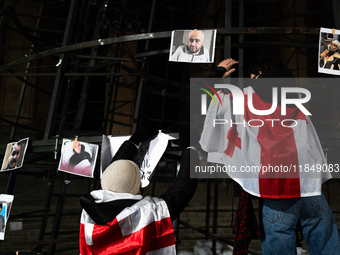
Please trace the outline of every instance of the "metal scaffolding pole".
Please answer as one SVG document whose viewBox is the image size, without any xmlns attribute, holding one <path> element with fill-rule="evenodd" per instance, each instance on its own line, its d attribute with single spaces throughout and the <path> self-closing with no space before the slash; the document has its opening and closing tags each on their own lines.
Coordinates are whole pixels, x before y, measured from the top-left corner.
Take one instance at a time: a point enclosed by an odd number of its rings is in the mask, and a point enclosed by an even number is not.
<svg viewBox="0 0 340 255">
<path fill-rule="evenodd" d="M 142 79 L 140 79 L 139 85 L 137 89 L 138 89 L 135 108 L 133 125 L 132 129 L 132 133 L 134 133 L 136 131 L 138 124 L 138 118 L 140 110 L 140 106 L 143 88 L 144 80 Z M 153 0 L 151 10 L 148 27 L 148 33 L 150 33 L 152 29 L 153 20 L 154 16 L 156 0 Z M 147 51 L 148 51 L 149 47 L 149 41 L 146 41 L 145 47 L 144 50 Z M 145 61 L 142 65 L 141 70 L 145 70 L 146 69 L 146 65 Z"/>
<path fill-rule="evenodd" d="M 227 32 L 227 33 L 231 30 L 232 24 L 231 25 L 232 17 L 232 0 L 225 0 L 225 18 L 224 16 L 225 22 L 225 29 Z M 224 59 L 230 58 L 231 56 L 231 37 L 230 35 L 226 35 L 224 38 Z"/>
<path fill-rule="evenodd" d="M 77 114 L 75 120 L 73 132 L 75 136 L 79 132 L 82 122 L 86 104 L 90 85 L 90 76 L 85 76 L 85 77 L 82 88 L 81 96 L 79 102 Z M 97 15 L 97 25 L 95 30 L 93 34 L 93 38 L 94 40 L 98 39 L 99 32 L 100 26 L 100 19 L 104 19 L 103 13 L 106 13 L 108 0 L 101 2 Z M 92 57 L 96 57 L 98 53 L 98 47 L 92 47 L 90 56 Z M 96 59 L 92 58 L 89 61 L 88 66 L 88 70 L 92 69 L 95 65 L 95 60 Z"/>
<path fill-rule="evenodd" d="M 335 28 L 339 29 L 340 25 L 340 4 L 338 0 L 332 0 L 333 11 L 334 13 L 334 18 Z"/>
<path fill-rule="evenodd" d="M 243 73 L 244 65 L 244 50 L 242 46 L 239 46 L 238 51 L 238 62 L 239 60 L 238 67 L 238 74 L 239 78 L 245 77 L 244 76 L 244 71 Z M 244 0 L 239 0 L 239 27 L 244 27 Z M 239 44 L 242 44 L 244 41 L 244 35 L 239 35 Z"/>
<path fill-rule="evenodd" d="M 17 126 L 20 116 L 20 114 L 23 102 L 26 89 L 28 76 L 24 76 L 26 77 L 23 77 L 24 82 L 22 85 L 21 92 L 20 94 L 17 108 L 16 113 L 15 123 L 12 128 L 10 136 L 10 141 L 13 141 L 15 136 Z M 44 4 L 45 3 L 41 2 L 38 15 L 38 20 L 37 20 L 35 28 L 39 28 L 41 19 L 40 18 L 42 14 Z M 25 74 L 27 74 L 31 71 L 29 69 L 31 66 L 31 62 L 27 62 L 26 67 Z M 33 53 L 34 46 L 36 46 L 32 42 L 30 52 Z M 37 34 L 37 32 L 36 32 L 32 35 L 36 36 Z"/>
<path fill-rule="evenodd" d="M 64 75 L 68 56 L 67 52 L 60 54 L 60 65 L 58 66 L 56 79 L 55 80 L 53 92 L 50 107 L 49 113 L 45 129 L 44 140 L 47 140 L 52 134 L 54 130 L 54 126 L 58 109 L 60 96 L 63 84 Z M 76 15 L 77 8 L 77 0 L 71 0 L 65 31 L 64 38 L 63 37 L 62 47 L 66 47 L 70 42 L 72 34 L 72 30 L 73 28 Z"/>
<path fill-rule="evenodd" d="M 71 102 L 74 89 L 76 81 L 78 81 L 79 77 L 78 77 L 73 76 L 68 78 L 67 82 L 66 93 L 64 100 L 64 102 L 61 116 L 59 124 L 58 133 L 60 137 L 64 137 L 64 131 L 66 119 L 68 115 L 69 106 Z M 69 58 L 76 58 L 76 62 L 73 66 L 73 67 L 70 71 L 70 73 L 80 73 L 79 69 L 82 59 L 90 58 L 90 56 L 88 56 L 72 54 Z M 85 12 L 80 12 L 79 22 L 83 22 L 85 18 Z M 86 9 L 86 5 L 88 9 L 89 7 L 87 1 L 83 1 L 80 7 L 82 9 Z M 85 29 L 82 35 L 85 39 L 86 36 L 86 32 Z M 81 36 L 77 34 L 76 39 L 78 42 L 77 37 Z M 67 74 L 64 75 L 67 76 Z"/>
<path fill-rule="evenodd" d="M 9 14 L 9 10 L 11 6 L 15 4 L 15 2 L 9 3 L 10 2 L 9 0 L 5 0 L 3 4 L 2 8 L 0 12 L 1 17 L 0 18 L 0 46 L 2 42 L 2 40 L 6 31 L 7 23 L 8 25 Z"/>
</svg>

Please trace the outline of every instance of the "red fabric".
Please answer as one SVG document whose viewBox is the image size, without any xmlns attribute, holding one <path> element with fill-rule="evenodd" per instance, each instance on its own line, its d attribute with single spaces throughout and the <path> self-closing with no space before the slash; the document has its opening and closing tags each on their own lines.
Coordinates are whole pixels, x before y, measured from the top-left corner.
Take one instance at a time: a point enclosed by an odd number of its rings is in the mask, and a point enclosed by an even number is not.
<svg viewBox="0 0 340 255">
<path fill-rule="evenodd" d="M 246 122 L 250 119 L 261 119 L 265 124 L 260 128 L 257 136 L 257 140 L 261 148 L 261 164 L 264 166 L 285 166 L 289 167 L 292 165 L 299 166 L 298 155 L 296 147 L 293 129 L 282 126 L 280 121 L 287 119 L 302 120 L 306 120 L 305 116 L 297 107 L 293 108 L 287 108 L 287 116 L 281 116 L 281 106 L 279 106 L 272 114 L 261 116 L 251 113 L 249 109 L 245 107 L 245 118 Z M 259 186 L 261 197 L 278 198 L 282 198 L 301 197 L 300 187 L 299 171 L 286 173 L 282 171 L 277 172 L 264 172 L 263 169 L 259 174 Z M 252 93 L 254 108 L 258 110 L 265 110 L 271 107 L 272 103 L 263 102 L 256 93 Z M 246 106 L 248 101 L 248 95 L 245 95 L 245 106 Z M 272 119 L 278 120 L 273 123 L 265 120 Z M 286 125 L 292 124 L 288 122 L 283 123 Z M 252 125 L 261 125 L 254 122 Z"/>
<path fill-rule="evenodd" d="M 223 152 L 227 155 L 231 157 L 232 157 L 236 146 L 237 147 L 240 149 L 241 149 L 241 140 L 237 131 L 237 126 L 235 125 L 233 125 L 231 129 L 229 129 L 227 136 L 227 138 L 229 141 L 227 149 Z"/>
<path fill-rule="evenodd" d="M 85 232 L 84 228 L 85 228 L 84 224 L 80 224 L 79 242 L 79 251 L 80 255 L 90 255 L 92 254 L 88 247 L 86 243 L 85 236 Z"/>
<path fill-rule="evenodd" d="M 117 219 L 104 225 L 94 225 L 92 235 L 93 245 L 86 245 L 84 230 L 84 225 L 81 223 L 80 234 L 80 251 L 82 255 L 96 254 L 100 255 L 119 254 L 133 255 L 146 254 L 147 252 L 156 250 L 173 245 L 175 244 L 174 233 L 170 217 L 154 222 L 142 228 L 138 231 L 126 236 L 123 236 Z"/>
<path fill-rule="evenodd" d="M 244 114 L 233 115 L 234 104 L 231 94 L 219 93 L 224 107 L 210 103 L 200 141 L 201 148 L 208 153 L 208 162 L 219 163 L 228 167 L 227 174 L 238 183 L 245 191 L 255 196 L 274 199 L 293 198 L 321 194 L 321 183 L 331 178 L 330 173 L 309 171 L 308 167 L 314 167 L 326 164 L 326 160 L 323 153 L 321 145 L 316 132 L 308 117 L 303 114 L 298 107 L 286 108 L 287 115 L 281 116 L 281 106 L 277 106 L 273 113 L 262 116 L 251 113 L 248 107 L 248 96 L 252 97 L 252 104 L 254 108 L 260 111 L 271 109 L 273 103 L 267 103 L 261 100 L 251 87 L 246 87 L 244 91 Z M 226 121 L 216 124 L 216 119 Z M 233 168 L 229 172 L 229 165 Z"/>
</svg>

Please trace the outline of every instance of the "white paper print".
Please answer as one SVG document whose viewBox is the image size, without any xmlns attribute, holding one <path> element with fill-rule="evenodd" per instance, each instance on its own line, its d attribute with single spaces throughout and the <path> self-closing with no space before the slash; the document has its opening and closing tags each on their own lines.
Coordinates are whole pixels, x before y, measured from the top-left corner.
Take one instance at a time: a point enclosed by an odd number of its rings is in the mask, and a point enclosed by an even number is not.
<svg viewBox="0 0 340 255">
<path fill-rule="evenodd" d="M 14 170 L 22 167 L 24 160 L 24 156 L 25 156 L 28 144 L 29 138 L 25 138 L 25 139 L 20 140 L 17 142 L 15 142 L 7 144 L 6 152 L 4 158 L 1 169 L 1 171 L 5 171 Z"/>
<path fill-rule="evenodd" d="M 7 224 L 10 213 L 11 208 L 14 197 L 13 195 L 1 194 L 0 197 L 0 236 L 0 240 L 4 240 L 4 237 Z"/>
<path fill-rule="evenodd" d="M 134 160 L 140 168 L 141 172 L 141 176 L 142 188 L 143 188 L 149 185 L 149 181 L 153 174 L 155 168 L 166 149 L 169 139 L 169 135 L 160 132 L 157 137 L 152 140 L 142 142 L 138 151 L 138 153 Z"/>
<path fill-rule="evenodd" d="M 154 139 L 145 141 L 140 144 L 137 154 L 133 161 L 140 167 L 142 187 L 143 188 L 147 186 L 153 174 L 155 168 L 166 149 L 169 140 L 174 138 L 170 136 L 159 131 L 159 133 Z M 110 163 L 112 158 L 116 153 L 124 141 L 128 140 L 131 136 L 121 136 L 119 137 L 103 136 L 103 143 L 104 145 L 102 151 L 102 162 L 101 166 L 102 168 L 102 173 Z M 109 141 L 110 149 L 108 146 L 108 140 Z M 112 154 L 109 156 L 108 151 Z"/>
<path fill-rule="evenodd" d="M 58 168 L 61 171 L 67 172 L 69 173 L 86 177 L 92 177 L 93 179 L 93 174 L 95 166 L 98 149 L 98 145 L 81 142 L 77 140 L 63 139 L 61 151 L 61 156 Z"/>
<path fill-rule="evenodd" d="M 169 57 L 169 61 L 179 62 L 196 63 L 213 63 L 214 61 L 215 50 L 216 32 L 218 30 L 204 30 L 195 29 L 191 30 L 176 30 L 172 31 L 170 50 Z"/>
<path fill-rule="evenodd" d="M 325 28 L 320 28 L 319 46 L 318 61 L 318 73 L 325 73 L 335 75 L 340 75 L 340 40 L 339 36 L 340 34 L 340 30 Z"/>
</svg>

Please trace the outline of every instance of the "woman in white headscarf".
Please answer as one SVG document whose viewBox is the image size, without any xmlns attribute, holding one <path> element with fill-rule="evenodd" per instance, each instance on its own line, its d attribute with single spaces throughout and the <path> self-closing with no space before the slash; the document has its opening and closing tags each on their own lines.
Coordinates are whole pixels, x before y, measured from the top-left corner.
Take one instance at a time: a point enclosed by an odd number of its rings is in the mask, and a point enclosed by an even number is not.
<svg viewBox="0 0 340 255">
<path fill-rule="evenodd" d="M 340 42 L 337 40 L 333 40 L 331 44 L 328 45 L 326 50 L 320 54 L 320 67 L 335 70 L 340 70 L 340 55 L 338 51 L 340 44 Z"/>
</svg>

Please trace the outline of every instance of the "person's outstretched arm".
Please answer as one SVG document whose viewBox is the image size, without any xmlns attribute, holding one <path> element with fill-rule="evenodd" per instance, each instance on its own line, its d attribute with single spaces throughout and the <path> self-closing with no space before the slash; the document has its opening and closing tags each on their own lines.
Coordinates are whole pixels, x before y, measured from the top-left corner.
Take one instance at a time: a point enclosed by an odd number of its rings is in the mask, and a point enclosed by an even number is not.
<svg viewBox="0 0 340 255">
<path fill-rule="evenodd" d="M 232 68 L 232 66 L 239 63 L 239 62 L 231 58 L 228 58 L 228 59 L 221 61 L 217 67 L 210 73 L 208 77 L 213 78 L 224 78 L 226 77 L 235 71 L 235 68 Z"/>
<path fill-rule="evenodd" d="M 190 178 L 190 167 L 194 168 L 194 165 L 199 165 L 199 158 L 198 154 L 195 150 L 187 149 L 182 152 L 181 159 L 181 163 L 180 170 L 178 174 L 175 182 L 171 188 L 164 193 L 161 197 L 167 204 L 170 214 L 172 221 L 175 220 L 188 204 L 192 198 L 196 190 L 197 186 L 197 178 Z M 192 160 L 190 163 L 190 153 L 192 153 Z M 192 165 L 189 164 L 192 163 Z"/>
<path fill-rule="evenodd" d="M 125 141 L 120 147 L 116 154 L 114 156 L 111 161 L 111 163 L 115 161 L 116 160 L 122 159 L 133 160 L 134 158 L 137 154 L 138 150 L 137 148 L 140 144 L 140 143 L 149 139 L 150 139 L 158 134 L 158 130 L 156 129 L 151 129 L 147 127 L 148 128 L 143 128 L 132 135 L 129 140 Z"/>
</svg>

